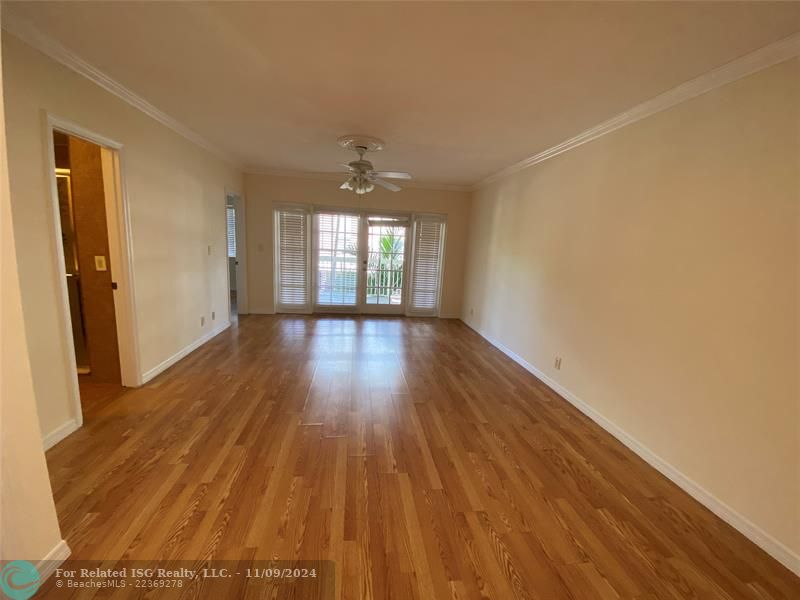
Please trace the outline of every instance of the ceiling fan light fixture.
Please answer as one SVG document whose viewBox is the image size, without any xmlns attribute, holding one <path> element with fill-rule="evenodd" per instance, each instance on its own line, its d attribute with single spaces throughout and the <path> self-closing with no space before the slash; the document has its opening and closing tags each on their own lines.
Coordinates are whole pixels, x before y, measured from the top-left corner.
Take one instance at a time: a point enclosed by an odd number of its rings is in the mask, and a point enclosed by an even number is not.
<svg viewBox="0 0 800 600">
<path fill-rule="evenodd" d="M 405 172 L 395 171 L 376 171 L 372 163 L 364 158 L 364 153 L 379 151 L 385 146 L 382 140 L 368 136 L 358 135 L 348 135 L 341 137 L 338 141 L 341 146 L 358 154 L 358 159 L 347 163 L 339 163 L 350 175 L 348 179 L 340 185 L 339 189 L 352 191 L 359 195 L 363 195 L 374 190 L 376 184 L 392 192 L 401 191 L 400 187 L 391 182 L 385 180 L 382 178 L 397 179 L 411 179 L 411 175 Z"/>
<path fill-rule="evenodd" d="M 374 185 L 370 181 L 363 178 L 358 178 L 358 182 L 354 188 L 355 194 L 362 195 L 370 192 L 374 189 Z"/>
</svg>

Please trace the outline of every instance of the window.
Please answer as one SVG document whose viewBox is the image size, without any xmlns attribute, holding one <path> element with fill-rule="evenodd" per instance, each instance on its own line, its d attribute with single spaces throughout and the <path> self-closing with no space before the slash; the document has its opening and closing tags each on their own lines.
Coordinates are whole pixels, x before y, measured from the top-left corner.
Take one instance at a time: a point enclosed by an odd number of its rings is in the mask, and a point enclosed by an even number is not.
<svg viewBox="0 0 800 600">
<path fill-rule="evenodd" d="M 328 213 L 316 214 L 316 304 L 320 306 L 356 306 L 358 291 L 358 260 L 359 216 L 350 214 Z"/>
<path fill-rule="evenodd" d="M 414 222 L 414 245 L 411 269 L 410 299 L 408 313 L 423 316 L 434 316 L 438 314 L 439 309 L 445 228 L 445 223 L 443 219 L 435 216 L 418 216 Z"/>
<path fill-rule="evenodd" d="M 314 311 L 348 311 L 372 314 L 405 314 L 421 316 L 437 316 L 439 312 L 444 254 L 446 218 L 440 215 L 384 215 L 367 212 L 316 210 L 310 207 L 288 205 L 277 207 L 274 212 L 274 283 L 276 312 L 310 313 Z"/>
<path fill-rule="evenodd" d="M 226 209 L 227 231 L 227 254 L 229 258 L 236 258 L 237 253 L 236 246 L 236 226 L 235 209 L 231 206 L 227 206 Z"/>
<path fill-rule="evenodd" d="M 309 217 L 306 210 L 291 208 L 275 209 L 275 306 L 277 312 L 311 312 L 309 276 Z"/>
</svg>

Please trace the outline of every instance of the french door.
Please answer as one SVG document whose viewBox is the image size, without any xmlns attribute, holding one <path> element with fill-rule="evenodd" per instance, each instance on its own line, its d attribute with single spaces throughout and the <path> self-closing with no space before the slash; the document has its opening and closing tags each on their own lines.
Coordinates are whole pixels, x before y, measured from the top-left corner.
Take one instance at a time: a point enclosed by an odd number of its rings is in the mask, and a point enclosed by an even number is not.
<svg viewBox="0 0 800 600">
<path fill-rule="evenodd" d="M 314 310 L 319 311 L 354 311 L 359 305 L 360 262 L 361 230 L 360 216 L 356 214 L 320 212 L 314 215 L 314 239 L 312 244 L 313 266 Z"/>
<path fill-rule="evenodd" d="M 362 226 L 363 236 L 361 262 L 363 278 L 361 283 L 362 291 L 360 312 L 367 313 L 401 314 L 405 312 L 408 267 L 407 258 L 409 218 L 405 217 L 367 215 L 363 220 Z"/>
<path fill-rule="evenodd" d="M 376 215 L 335 212 L 318 212 L 313 215 L 314 224 L 312 241 L 314 306 L 316 312 L 333 311 L 369 313 L 403 313 L 405 309 L 407 263 L 406 248 L 408 218 Z"/>
<path fill-rule="evenodd" d="M 439 308 L 444 238 L 444 219 L 435 215 L 411 216 L 381 214 L 366 212 L 315 209 L 298 206 L 275 209 L 275 312 L 342 312 L 376 314 L 411 314 L 423 316 L 437 316 Z"/>
</svg>

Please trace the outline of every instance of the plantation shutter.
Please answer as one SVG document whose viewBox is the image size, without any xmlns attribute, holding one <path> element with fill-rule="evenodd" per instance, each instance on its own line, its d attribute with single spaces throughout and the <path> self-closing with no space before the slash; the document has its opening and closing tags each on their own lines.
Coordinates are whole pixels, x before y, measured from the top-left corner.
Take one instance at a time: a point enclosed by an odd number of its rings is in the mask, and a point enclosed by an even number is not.
<svg viewBox="0 0 800 600">
<path fill-rule="evenodd" d="M 442 218 L 433 216 L 416 216 L 414 222 L 413 252 L 411 268 L 410 292 L 408 313 L 421 316 L 438 316 L 441 291 L 441 282 L 442 276 L 445 223 Z"/>
<path fill-rule="evenodd" d="M 309 249 L 309 224 L 308 213 L 301 209 L 280 208 L 275 211 L 275 305 L 276 312 L 310 312 L 311 306 L 310 298 Z"/>
<path fill-rule="evenodd" d="M 227 230 L 227 256 L 230 258 L 236 258 L 236 228 L 235 209 L 231 206 L 226 206 Z"/>
</svg>

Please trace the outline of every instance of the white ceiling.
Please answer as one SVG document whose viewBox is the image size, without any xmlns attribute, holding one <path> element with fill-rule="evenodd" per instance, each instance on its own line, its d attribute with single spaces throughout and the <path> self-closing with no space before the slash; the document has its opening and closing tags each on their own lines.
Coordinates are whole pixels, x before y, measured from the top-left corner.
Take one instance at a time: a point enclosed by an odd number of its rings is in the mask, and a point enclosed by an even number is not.
<svg viewBox="0 0 800 600">
<path fill-rule="evenodd" d="M 330 171 L 352 155 L 336 146 L 335 138 L 346 133 L 364 133 L 385 138 L 388 148 L 373 159 L 378 169 L 410 170 L 418 181 L 466 185 L 477 181 L 694 77 L 800 30 L 800 3 L 736 2 L 634 3 L 352 3 L 48 2 L 4 3 L 3 12 L 20 17 L 250 168 L 314 172 Z"/>
</svg>

